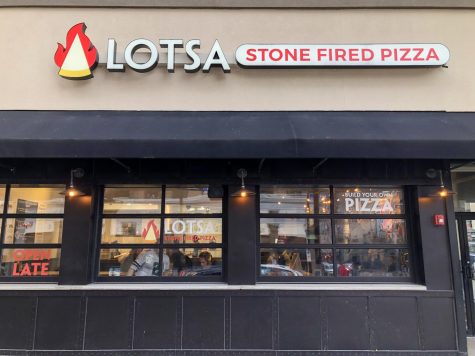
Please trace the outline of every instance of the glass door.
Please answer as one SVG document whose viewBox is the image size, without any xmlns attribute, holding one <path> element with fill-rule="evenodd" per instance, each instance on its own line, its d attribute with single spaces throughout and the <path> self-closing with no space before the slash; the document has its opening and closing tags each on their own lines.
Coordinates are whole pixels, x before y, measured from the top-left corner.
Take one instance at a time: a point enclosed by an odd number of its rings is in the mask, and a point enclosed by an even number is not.
<svg viewBox="0 0 475 356">
<path fill-rule="evenodd" d="M 474 284 L 475 275 L 475 214 L 468 213 L 463 213 L 461 214 L 457 214 L 457 229 L 459 240 L 460 251 L 462 271 L 464 290 L 464 295 L 466 310 L 467 331 L 469 335 L 475 335 L 475 310 L 474 294 L 475 282 Z"/>
</svg>

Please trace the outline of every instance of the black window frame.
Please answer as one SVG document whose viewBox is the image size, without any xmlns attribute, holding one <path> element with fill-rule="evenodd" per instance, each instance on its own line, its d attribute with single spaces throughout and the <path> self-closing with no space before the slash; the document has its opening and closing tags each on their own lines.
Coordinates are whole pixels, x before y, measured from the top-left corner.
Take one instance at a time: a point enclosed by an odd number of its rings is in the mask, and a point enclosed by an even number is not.
<svg viewBox="0 0 475 356">
<path fill-rule="evenodd" d="M 222 209 L 220 214 L 187 214 L 177 213 L 165 214 L 166 196 L 166 187 L 176 188 L 197 185 L 206 185 L 202 183 L 167 183 L 145 184 L 104 184 L 99 186 L 96 210 L 96 227 L 94 235 L 95 239 L 93 279 L 97 282 L 106 283 L 157 283 L 180 282 L 190 283 L 191 282 L 225 282 L 227 279 L 226 267 L 227 245 L 227 236 L 226 232 L 227 220 L 226 218 L 227 214 L 225 210 L 227 206 L 227 189 L 223 184 Z M 148 248 L 153 247 L 159 250 L 159 272 L 160 276 L 155 276 L 151 277 L 147 276 L 140 277 L 132 276 L 100 276 L 100 253 L 102 249 L 129 248 Z M 180 277 L 172 276 L 162 276 L 163 258 L 164 248 L 221 248 L 221 276 L 184 276 Z M 115 188 L 152 187 L 161 187 L 161 208 L 159 213 L 146 214 L 142 213 L 120 214 L 103 214 L 104 200 L 104 192 L 107 187 Z M 222 242 L 219 244 L 215 243 L 203 244 L 164 244 L 164 224 L 166 218 L 219 218 L 222 222 Z M 119 219 L 135 218 L 133 219 L 151 218 L 160 220 L 160 236 L 158 244 L 105 244 L 101 242 L 102 228 L 103 219 L 108 219 L 106 218 Z"/>
<path fill-rule="evenodd" d="M 0 264 L 2 263 L 3 249 L 59 249 L 60 253 L 58 274 L 54 276 L 0 276 L 0 282 L 17 283 L 43 282 L 44 283 L 58 283 L 60 278 L 62 261 L 62 251 L 65 215 L 64 210 L 66 206 L 66 194 L 65 197 L 64 206 L 62 214 L 48 213 L 26 214 L 8 213 L 8 207 L 10 199 L 10 194 L 12 186 L 27 187 L 37 186 L 46 188 L 55 186 L 59 187 L 60 186 L 64 187 L 64 192 L 66 192 L 66 186 L 63 182 L 59 183 L 31 182 L 11 182 L 7 183 L 0 183 L 0 184 L 5 186 L 4 206 L 0 216 L 1 221 L 0 240 Z M 7 219 L 15 219 L 18 218 L 45 219 L 61 219 L 63 222 L 63 227 L 61 233 L 61 243 L 35 244 L 25 244 L 5 243 L 5 236 Z"/>
<path fill-rule="evenodd" d="M 257 283 L 366 283 L 415 283 L 418 276 L 414 247 L 413 224 L 410 211 L 412 211 L 409 186 L 398 184 L 353 184 L 349 183 L 339 184 L 291 184 L 281 183 L 275 184 L 270 183 L 257 186 L 256 213 L 257 217 L 256 232 L 256 277 Z M 352 276 L 348 277 L 338 276 L 337 260 L 336 250 L 344 249 L 381 249 L 388 250 L 393 249 L 408 250 L 410 267 L 409 277 L 364 277 Z M 261 276 L 261 248 L 278 249 L 294 249 L 301 250 L 310 249 L 332 249 L 333 261 L 333 276 Z M 264 244 L 260 242 L 260 224 L 261 218 L 302 218 L 318 220 L 323 219 L 330 219 L 332 244 Z M 273 186 L 287 188 L 330 188 L 330 214 L 321 214 L 315 211 L 311 214 L 261 213 L 260 205 L 260 194 L 262 186 Z M 345 214 L 335 213 L 334 194 L 334 188 L 348 188 L 348 187 L 371 188 L 400 188 L 403 192 L 405 210 L 403 214 Z M 336 219 L 404 219 L 406 227 L 407 244 L 338 244 L 335 240 L 335 223 Z"/>
</svg>

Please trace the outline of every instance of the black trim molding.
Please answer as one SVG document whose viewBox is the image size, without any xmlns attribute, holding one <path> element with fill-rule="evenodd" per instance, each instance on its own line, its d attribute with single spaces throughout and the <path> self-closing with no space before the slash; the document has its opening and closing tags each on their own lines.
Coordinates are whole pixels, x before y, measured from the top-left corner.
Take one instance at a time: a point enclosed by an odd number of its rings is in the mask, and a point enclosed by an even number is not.
<svg viewBox="0 0 475 356">
<path fill-rule="evenodd" d="M 290 2 L 283 0 L 272 1 L 268 0 L 262 1 L 240 0 L 224 0 L 217 2 L 213 0 L 139 0 L 132 1 L 128 0 L 104 0 L 100 1 L 88 0 L 3 0 L 0 7 L 86 7 L 109 8 L 113 7 L 122 8 L 264 8 L 275 9 L 282 8 L 286 9 L 293 8 L 314 8 L 318 9 L 347 8 L 351 9 L 372 8 L 380 8 L 384 9 L 391 8 L 426 8 L 469 9 L 475 8 L 475 5 L 472 0 L 459 0 L 455 2 L 448 0 L 385 0 L 387 1 L 376 0 L 298 0 Z"/>
</svg>

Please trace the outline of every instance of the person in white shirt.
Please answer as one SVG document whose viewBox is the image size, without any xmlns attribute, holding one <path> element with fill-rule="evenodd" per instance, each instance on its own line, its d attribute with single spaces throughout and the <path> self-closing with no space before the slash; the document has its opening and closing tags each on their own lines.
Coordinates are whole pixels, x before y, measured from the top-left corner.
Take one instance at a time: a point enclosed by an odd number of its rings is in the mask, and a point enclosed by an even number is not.
<svg viewBox="0 0 475 356">
<path fill-rule="evenodd" d="M 137 257 L 130 267 L 127 274 L 129 276 L 158 276 L 158 270 L 159 260 L 158 251 L 151 249 L 144 249 Z M 162 267 L 163 271 L 169 270 L 170 261 L 168 256 L 164 253 Z"/>
</svg>

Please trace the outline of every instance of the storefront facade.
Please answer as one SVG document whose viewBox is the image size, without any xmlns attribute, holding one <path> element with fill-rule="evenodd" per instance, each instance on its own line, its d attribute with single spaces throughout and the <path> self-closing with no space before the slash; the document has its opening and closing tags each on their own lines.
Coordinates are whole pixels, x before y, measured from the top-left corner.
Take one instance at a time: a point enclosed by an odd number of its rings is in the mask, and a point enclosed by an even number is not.
<svg viewBox="0 0 475 356">
<path fill-rule="evenodd" d="M 453 196 L 440 196 L 441 189 L 451 189 L 451 170 L 475 159 L 475 80 L 469 34 L 475 32 L 475 15 L 468 4 L 454 9 L 439 1 L 425 6 L 361 4 L 356 8 L 320 3 L 270 6 L 194 4 L 135 3 L 133 8 L 119 1 L 86 7 L 46 1 L 33 7 L 11 1 L 0 8 L 0 61 L 4 68 L 0 103 L 0 176 L 1 226 L 0 313 L 7 326 L 0 336 L 0 354 L 62 355 L 66 354 L 261 355 L 462 355 L 466 354 L 466 314 L 460 261 Z M 314 50 L 320 57 L 307 59 Z"/>
</svg>

